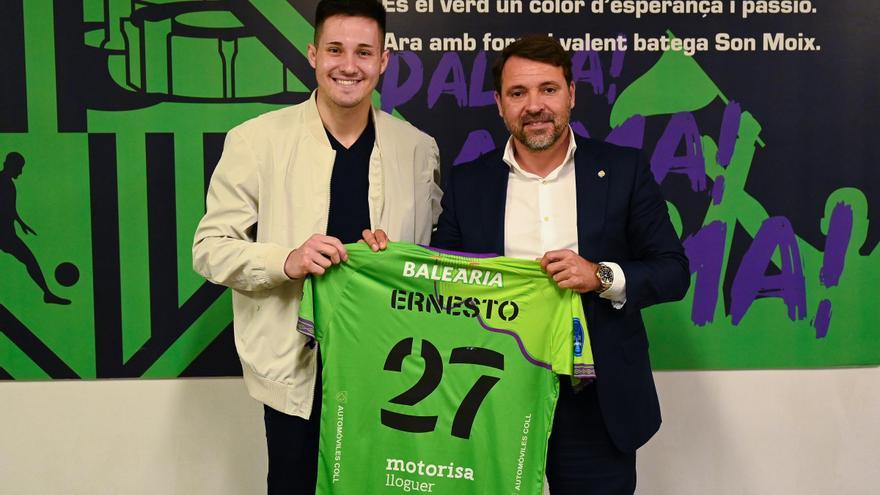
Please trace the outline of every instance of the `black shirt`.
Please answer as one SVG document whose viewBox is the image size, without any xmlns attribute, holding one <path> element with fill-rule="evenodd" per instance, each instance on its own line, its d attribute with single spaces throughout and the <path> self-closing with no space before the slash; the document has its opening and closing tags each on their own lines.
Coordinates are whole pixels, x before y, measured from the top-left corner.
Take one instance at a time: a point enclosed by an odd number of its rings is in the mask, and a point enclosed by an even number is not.
<svg viewBox="0 0 880 495">
<path fill-rule="evenodd" d="M 375 128 L 370 115 L 366 128 L 351 147 L 346 148 L 327 131 L 327 135 L 332 148 L 336 151 L 330 186 L 330 203 L 327 235 L 337 237 L 344 243 L 356 242 L 362 238 L 362 230 L 370 228 L 368 195 L 369 185 L 369 163 L 375 140 Z"/>
</svg>

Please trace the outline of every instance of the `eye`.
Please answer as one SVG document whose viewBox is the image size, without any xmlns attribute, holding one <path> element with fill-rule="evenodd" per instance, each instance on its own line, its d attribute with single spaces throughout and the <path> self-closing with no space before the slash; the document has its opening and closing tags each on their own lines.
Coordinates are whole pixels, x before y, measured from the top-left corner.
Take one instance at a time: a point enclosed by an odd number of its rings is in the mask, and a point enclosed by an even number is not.
<svg viewBox="0 0 880 495">
<path fill-rule="evenodd" d="M 509 96 L 513 98 L 518 98 L 523 96 L 524 92 L 525 91 L 519 90 L 512 90 L 509 92 Z"/>
<path fill-rule="evenodd" d="M 359 55 L 362 57 L 368 57 L 372 56 L 372 52 L 369 50 L 364 49 L 359 51 Z"/>
<path fill-rule="evenodd" d="M 557 93 L 558 92 L 558 88 L 554 87 L 545 87 L 544 90 L 545 94 L 547 94 L 552 95 Z"/>
<path fill-rule="evenodd" d="M 338 47 L 334 46 L 331 46 L 327 48 L 327 52 L 331 54 L 336 54 L 341 53 L 341 51 Z"/>
</svg>

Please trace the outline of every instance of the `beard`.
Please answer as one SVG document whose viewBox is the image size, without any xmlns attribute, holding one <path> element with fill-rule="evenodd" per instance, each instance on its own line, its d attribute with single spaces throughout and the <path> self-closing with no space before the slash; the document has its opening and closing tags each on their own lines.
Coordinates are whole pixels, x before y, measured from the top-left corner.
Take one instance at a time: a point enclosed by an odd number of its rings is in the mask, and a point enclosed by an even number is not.
<svg viewBox="0 0 880 495">
<path fill-rule="evenodd" d="M 513 137 L 532 151 L 543 151 L 549 148 L 555 144 L 567 129 L 570 112 L 566 112 L 565 115 L 560 116 L 548 111 L 543 111 L 538 113 L 528 114 L 517 120 L 508 121 L 504 119 L 505 125 Z M 527 131 L 526 126 L 531 123 L 546 122 L 552 123 L 552 128 L 548 130 L 534 131 Z"/>
</svg>

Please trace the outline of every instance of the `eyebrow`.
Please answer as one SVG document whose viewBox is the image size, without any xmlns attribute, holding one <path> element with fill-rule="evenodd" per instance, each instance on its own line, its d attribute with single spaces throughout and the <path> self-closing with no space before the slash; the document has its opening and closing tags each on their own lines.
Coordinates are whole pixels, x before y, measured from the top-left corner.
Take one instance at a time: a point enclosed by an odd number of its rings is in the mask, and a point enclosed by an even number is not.
<svg viewBox="0 0 880 495">
<path fill-rule="evenodd" d="M 554 81 L 545 81 L 538 84 L 537 87 L 539 88 L 548 87 L 546 86 L 562 87 L 561 83 Z M 509 87 L 506 91 L 511 91 L 519 89 L 526 89 L 526 86 L 520 84 Z"/>
<path fill-rule="evenodd" d="M 356 46 L 356 48 L 376 48 L 376 46 L 368 43 L 361 43 Z M 325 43 L 328 45 L 339 46 L 343 46 L 343 43 L 339 41 L 329 41 Z"/>
</svg>

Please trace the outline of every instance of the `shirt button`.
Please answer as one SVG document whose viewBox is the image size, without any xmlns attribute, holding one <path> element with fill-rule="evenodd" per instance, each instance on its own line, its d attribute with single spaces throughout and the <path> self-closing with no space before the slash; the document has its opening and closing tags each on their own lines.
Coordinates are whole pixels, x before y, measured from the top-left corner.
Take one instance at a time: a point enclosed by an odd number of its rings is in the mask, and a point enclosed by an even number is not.
<svg viewBox="0 0 880 495">
<path fill-rule="evenodd" d="M 548 216 L 546 216 L 542 219 L 546 222 L 548 222 L 550 219 L 550 217 Z"/>
</svg>

